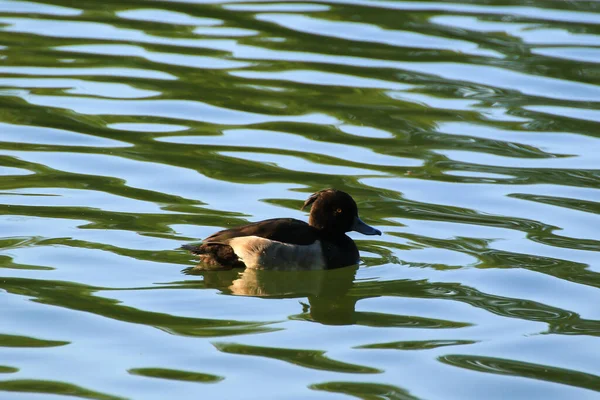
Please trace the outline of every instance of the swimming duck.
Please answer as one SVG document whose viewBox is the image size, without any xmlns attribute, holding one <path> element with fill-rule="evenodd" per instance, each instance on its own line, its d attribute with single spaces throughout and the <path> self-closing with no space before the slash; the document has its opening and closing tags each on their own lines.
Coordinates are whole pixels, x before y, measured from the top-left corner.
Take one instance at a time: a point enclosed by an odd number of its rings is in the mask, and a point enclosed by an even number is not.
<svg viewBox="0 0 600 400">
<path fill-rule="evenodd" d="M 359 252 L 353 240 L 345 234 L 350 231 L 356 231 L 366 235 L 381 235 L 380 231 L 366 224 L 359 218 L 357 205 L 349 194 L 335 189 L 325 189 L 311 195 L 300 209 L 312 206 L 308 223 L 293 218 L 279 218 L 266 220 L 230 229 L 220 231 L 208 237 L 199 245 L 184 245 L 183 248 L 200 257 L 199 269 L 229 269 L 238 267 L 243 268 L 268 269 L 331 269 L 356 264 L 359 260 Z"/>
</svg>

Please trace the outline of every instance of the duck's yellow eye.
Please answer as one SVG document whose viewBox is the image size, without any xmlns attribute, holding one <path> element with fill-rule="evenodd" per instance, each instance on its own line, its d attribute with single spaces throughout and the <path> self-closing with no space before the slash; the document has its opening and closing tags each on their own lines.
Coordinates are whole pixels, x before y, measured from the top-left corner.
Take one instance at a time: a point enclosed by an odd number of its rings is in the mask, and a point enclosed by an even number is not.
<svg viewBox="0 0 600 400">
<path fill-rule="evenodd" d="M 340 208 L 339 207 L 336 211 L 336 214 L 338 214 L 342 213 L 342 209 Z"/>
</svg>

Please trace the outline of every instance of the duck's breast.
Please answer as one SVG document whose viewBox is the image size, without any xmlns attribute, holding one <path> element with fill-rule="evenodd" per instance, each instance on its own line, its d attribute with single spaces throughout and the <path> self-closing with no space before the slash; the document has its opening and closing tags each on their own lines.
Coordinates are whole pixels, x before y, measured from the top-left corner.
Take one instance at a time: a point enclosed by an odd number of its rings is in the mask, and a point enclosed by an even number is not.
<svg viewBox="0 0 600 400">
<path fill-rule="evenodd" d="M 228 244 L 232 247 L 236 255 L 243 261 L 247 268 L 284 270 L 291 269 L 303 269 L 307 270 L 316 269 L 325 269 L 326 265 L 320 240 L 317 240 L 313 243 L 309 245 L 298 245 L 285 243 L 256 236 L 245 236 L 231 239 Z"/>
</svg>

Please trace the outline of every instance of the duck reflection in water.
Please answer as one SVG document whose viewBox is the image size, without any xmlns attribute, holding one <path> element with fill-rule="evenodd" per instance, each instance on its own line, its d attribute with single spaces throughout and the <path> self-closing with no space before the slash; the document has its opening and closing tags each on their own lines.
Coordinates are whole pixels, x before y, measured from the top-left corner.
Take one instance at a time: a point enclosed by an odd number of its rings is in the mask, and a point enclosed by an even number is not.
<svg viewBox="0 0 600 400">
<path fill-rule="evenodd" d="M 185 269 L 184 273 L 191 275 L 202 275 L 204 279 L 204 287 L 218 289 L 224 294 L 275 299 L 288 298 L 308 298 L 308 304 L 301 303 L 303 307 L 303 312 L 290 318 L 296 319 L 309 320 L 329 325 L 339 325 L 352 324 L 356 322 L 355 306 L 360 297 L 350 295 L 358 266 L 354 265 L 348 267 L 331 270 L 293 271 L 261 270 L 248 268 L 242 271 L 238 270 L 216 270 L 210 271 L 193 268 Z"/>
<path fill-rule="evenodd" d="M 313 194 L 307 199 L 302 208 L 311 207 L 309 222 L 288 218 L 271 219 L 217 232 L 207 238 L 200 245 L 184 245 L 183 248 L 198 256 L 200 262 L 196 267 L 188 269 L 186 273 L 203 275 L 205 287 L 216 288 L 227 294 L 256 297 L 285 298 L 307 297 L 309 304 L 302 314 L 294 318 L 309 319 L 326 324 L 350 324 L 355 322 L 355 305 L 358 298 L 348 294 L 353 286 L 359 260 L 359 251 L 354 242 L 346 233 L 354 230 L 366 235 L 381 235 L 380 231 L 364 223 L 359 217 L 356 202 L 349 194 L 335 189 L 325 189 Z M 246 268 L 240 272 L 239 268 Z"/>
</svg>

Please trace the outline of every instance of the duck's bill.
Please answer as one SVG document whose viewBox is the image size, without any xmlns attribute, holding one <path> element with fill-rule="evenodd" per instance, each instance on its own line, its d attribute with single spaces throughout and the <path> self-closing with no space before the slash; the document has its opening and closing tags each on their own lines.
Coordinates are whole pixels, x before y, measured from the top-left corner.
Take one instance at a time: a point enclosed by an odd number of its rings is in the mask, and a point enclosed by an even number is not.
<svg viewBox="0 0 600 400">
<path fill-rule="evenodd" d="M 357 216 L 356 218 L 355 216 L 354 222 L 351 229 L 354 231 L 356 231 L 365 235 L 382 235 L 381 231 L 368 225 L 365 223 Z"/>
</svg>

